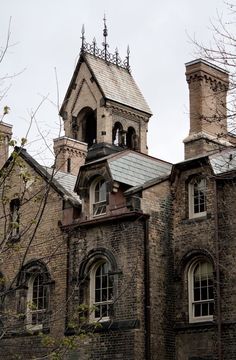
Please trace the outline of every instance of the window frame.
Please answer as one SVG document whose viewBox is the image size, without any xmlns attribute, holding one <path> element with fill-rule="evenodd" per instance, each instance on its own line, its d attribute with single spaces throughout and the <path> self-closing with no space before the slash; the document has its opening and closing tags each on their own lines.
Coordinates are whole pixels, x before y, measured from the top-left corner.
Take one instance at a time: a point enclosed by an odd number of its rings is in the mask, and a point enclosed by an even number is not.
<svg viewBox="0 0 236 360">
<path fill-rule="evenodd" d="M 105 215 L 107 212 L 107 185 L 106 181 L 103 177 L 99 176 L 91 183 L 90 190 L 90 213 L 91 217 L 97 217 Z M 101 186 L 105 185 L 105 199 L 101 199 L 100 201 L 96 201 L 96 192 L 97 192 L 96 188 L 100 182 L 103 182 Z M 101 213 L 97 213 L 100 208 L 102 208 L 106 209 L 104 211 L 101 209 Z"/>
<path fill-rule="evenodd" d="M 27 301 L 26 314 L 26 319 L 27 323 L 26 326 L 27 330 L 34 331 L 43 329 L 44 319 L 44 315 L 47 311 L 49 306 L 49 302 L 48 289 L 43 275 L 42 272 L 38 271 L 31 275 L 28 281 Z M 44 295 L 44 299 L 43 300 L 46 304 L 46 306 L 42 309 L 33 309 L 34 304 L 33 303 L 33 298 L 34 284 L 36 280 L 40 275 L 42 278 L 42 283 Z M 33 324 L 33 315 L 36 314 L 40 314 L 38 313 L 42 313 L 42 321 L 35 324 Z"/>
<path fill-rule="evenodd" d="M 209 321 L 213 321 L 213 317 L 215 301 L 214 292 L 214 271 L 212 263 L 207 259 L 203 258 L 198 258 L 197 260 L 193 261 L 189 267 L 188 272 L 188 297 L 189 319 L 189 323 L 193 323 Z M 210 298 L 205 299 L 195 300 L 194 295 L 194 279 L 195 271 L 197 267 L 199 264 L 207 264 L 211 266 L 212 268 L 212 280 L 213 294 L 213 298 L 208 297 Z M 200 304 L 204 304 L 206 303 L 208 304 L 213 303 L 213 312 L 211 315 L 207 315 L 195 316 L 195 305 Z M 207 291 L 209 294 L 209 286 L 207 286 Z M 208 277 L 207 280 L 208 282 Z"/>
<path fill-rule="evenodd" d="M 205 178 L 200 176 L 196 177 L 195 177 L 189 182 L 188 187 L 188 194 L 189 214 L 189 218 L 192 219 L 203 217 L 205 217 L 207 213 L 207 198 L 206 194 L 207 188 L 207 183 Z M 199 208 L 201 206 L 200 197 L 199 192 L 200 194 L 201 188 L 196 190 L 198 191 L 197 198 L 197 203 L 195 203 L 195 197 L 196 199 L 195 192 L 195 185 L 200 183 L 200 182 L 204 181 L 204 192 L 203 190 L 204 198 L 204 203 L 203 201 L 204 210 L 202 211 L 195 212 L 195 208 L 196 204 Z"/>
<path fill-rule="evenodd" d="M 108 315 L 104 316 L 96 316 L 96 311 L 95 307 L 99 307 L 99 311 L 101 312 L 100 306 L 101 307 L 105 305 L 108 306 L 113 304 L 114 300 L 114 280 L 109 273 L 111 268 L 111 266 L 107 259 L 101 259 L 97 261 L 96 261 L 91 268 L 90 273 L 90 281 L 89 292 L 90 290 L 89 299 L 89 303 L 90 307 L 89 318 L 90 321 L 96 321 L 101 322 L 108 321 L 110 320 L 109 309 L 107 311 Z M 99 268 L 106 263 L 107 265 L 108 270 L 107 274 L 107 278 L 106 282 L 111 281 L 112 285 L 112 295 L 110 300 L 109 298 L 109 294 L 106 300 L 96 302 L 95 295 L 96 290 L 102 291 L 102 289 L 100 286 L 97 290 L 96 284 L 96 275 Z M 106 287 L 108 293 L 109 291 L 109 287 L 110 286 Z"/>
</svg>

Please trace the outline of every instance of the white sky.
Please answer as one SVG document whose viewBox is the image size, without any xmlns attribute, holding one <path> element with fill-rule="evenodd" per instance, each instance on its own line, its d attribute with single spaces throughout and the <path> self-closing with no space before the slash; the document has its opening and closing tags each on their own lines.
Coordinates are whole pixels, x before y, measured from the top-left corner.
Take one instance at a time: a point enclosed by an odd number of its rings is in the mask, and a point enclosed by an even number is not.
<svg viewBox="0 0 236 360">
<path fill-rule="evenodd" d="M 5 104 L 11 107 L 11 113 L 3 120 L 13 125 L 14 139 L 24 138 L 30 123 L 30 112 L 36 109 L 43 97 L 48 95 L 48 99 L 42 105 L 36 116 L 40 131 L 46 136 L 47 144 L 52 145 L 52 139 L 58 136 L 59 124 L 57 107 L 52 104 L 57 102 L 57 91 L 54 68 L 56 68 L 59 86 L 60 104 L 63 99 L 74 69 L 79 54 L 81 42 L 81 27 L 84 22 L 86 31 L 86 40 L 91 43 L 94 35 L 101 48 L 104 11 L 107 18 L 109 51 L 113 53 L 117 45 L 121 56 L 125 58 L 127 43 L 131 47 L 130 61 L 132 73 L 153 112 L 149 125 L 148 143 L 149 147 L 149 154 L 173 162 L 183 161 L 183 140 L 188 134 L 189 125 L 188 112 L 188 90 L 185 78 L 185 63 L 198 57 L 188 35 L 196 36 L 198 40 L 208 43 L 212 37 L 209 21 L 217 18 L 217 12 L 227 14 L 227 10 L 222 0 L 149 0 L 143 1 L 137 0 L 121 1 L 107 0 L 42 0 L 38 1 L 28 0 L 0 0 L 0 46 L 5 43 L 9 18 L 12 17 L 11 34 L 11 44 L 15 44 L 9 50 L 0 68 L 0 78 L 20 72 L 25 69 L 21 74 L 0 84 L 0 90 L 9 85 L 12 85 L 6 97 L 0 104 L 1 109 Z M 48 163 L 49 151 L 45 152 L 46 144 L 40 140 L 40 136 L 34 124 L 28 136 L 30 143 L 28 149 L 41 162 Z"/>
</svg>

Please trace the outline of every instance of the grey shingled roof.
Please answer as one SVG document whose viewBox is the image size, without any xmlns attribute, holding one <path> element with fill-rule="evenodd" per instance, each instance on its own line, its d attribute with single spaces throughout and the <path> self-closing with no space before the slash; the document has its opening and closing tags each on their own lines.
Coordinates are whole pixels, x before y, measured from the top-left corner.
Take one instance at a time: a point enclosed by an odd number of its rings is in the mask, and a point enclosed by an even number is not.
<svg viewBox="0 0 236 360">
<path fill-rule="evenodd" d="M 138 87 L 130 73 L 126 70 L 111 63 L 109 63 L 99 58 L 89 54 L 85 53 L 85 58 L 99 85 L 105 97 L 110 100 L 129 106 L 135 109 L 137 109 L 146 113 L 151 114 L 151 111 L 147 103 Z"/>
<path fill-rule="evenodd" d="M 141 185 L 150 180 L 161 176 L 170 174 L 172 166 L 171 164 L 154 158 L 137 153 L 133 152 L 126 152 L 121 156 L 119 156 L 108 159 L 108 162 L 112 177 L 115 181 L 127 184 L 133 186 Z"/>
<path fill-rule="evenodd" d="M 214 154 L 213 154 L 209 156 L 209 160 L 215 175 L 219 175 L 223 173 L 231 171 L 236 170 L 236 149 L 234 148 L 230 148 Z"/>
<path fill-rule="evenodd" d="M 76 182 L 77 176 L 71 175 L 73 174 L 66 173 L 59 171 L 56 170 L 54 173 L 53 178 L 55 180 L 68 192 L 73 199 L 80 203 L 81 202 L 79 197 L 74 191 L 75 184 Z M 45 167 L 46 170 L 51 176 L 52 172 L 52 168 Z"/>
</svg>

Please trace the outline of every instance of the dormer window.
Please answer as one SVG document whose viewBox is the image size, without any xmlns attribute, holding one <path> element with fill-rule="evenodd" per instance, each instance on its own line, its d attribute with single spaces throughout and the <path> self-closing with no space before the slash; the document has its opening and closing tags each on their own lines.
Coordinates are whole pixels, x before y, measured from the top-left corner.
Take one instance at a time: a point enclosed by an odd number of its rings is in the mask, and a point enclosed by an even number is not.
<svg viewBox="0 0 236 360">
<path fill-rule="evenodd" d="M 92 214 L 93 216 L 97 216 L 102 215 L 106 213 L 106 206 L 107 200 L 106 202 L 107 194 L 107 189 L 105 180 L 103 178 L 99 178 L 94 181 L 91 186 L 91 202 Z"/>
</svg>

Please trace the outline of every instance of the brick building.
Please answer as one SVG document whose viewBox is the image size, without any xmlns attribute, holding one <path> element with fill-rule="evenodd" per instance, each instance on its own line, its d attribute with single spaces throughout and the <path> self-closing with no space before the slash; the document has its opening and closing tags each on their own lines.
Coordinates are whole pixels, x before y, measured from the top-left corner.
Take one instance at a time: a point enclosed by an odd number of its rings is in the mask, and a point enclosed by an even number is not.
<svg viewBox="0 0 236 360">
<path fill-rule="evenodd" d="M 113 55 L 107 52 L 105 31 L 104 50 L 100 50 L 93 44 L 86 43 L 83 35 L 81 53 L 60 112 L 64 122 L 65 135 L 54 140 L 55 163 L 52 168 L 46 168 L 37 163 L 22 147 L 17 147 L 8 159 L 8 147 L 12 132 L 12 126 L 0 122 L 1 140 L 1 174 L 0 181 L 2 202 L 0 211 L 1 257 L 0 271 L 1 279 L 1 326 L 0 355 L 6 359 L 48 357 L 59 350 L 63 359 L 116 359 L 139 360 L 149 359 L 190 360 L 236 359 L 236 307 L 235 264 L 236 248 L 234 239 L 236 234 L 235 206 L 236 198 L 234 186 L 236 169 L 234 139 L 227 131 L 226 97 L 229 81 L 227 72 L 201 59 L 186 64 L 186 74 L 190 96 L 190 133 L 184 141 L 186 160 L 174 165 L 148 155 L 146 135 L 151 111 L 132 77 L 129 67 L 129 55 L 123 63 L 117 53 Z"/>
</svg>

